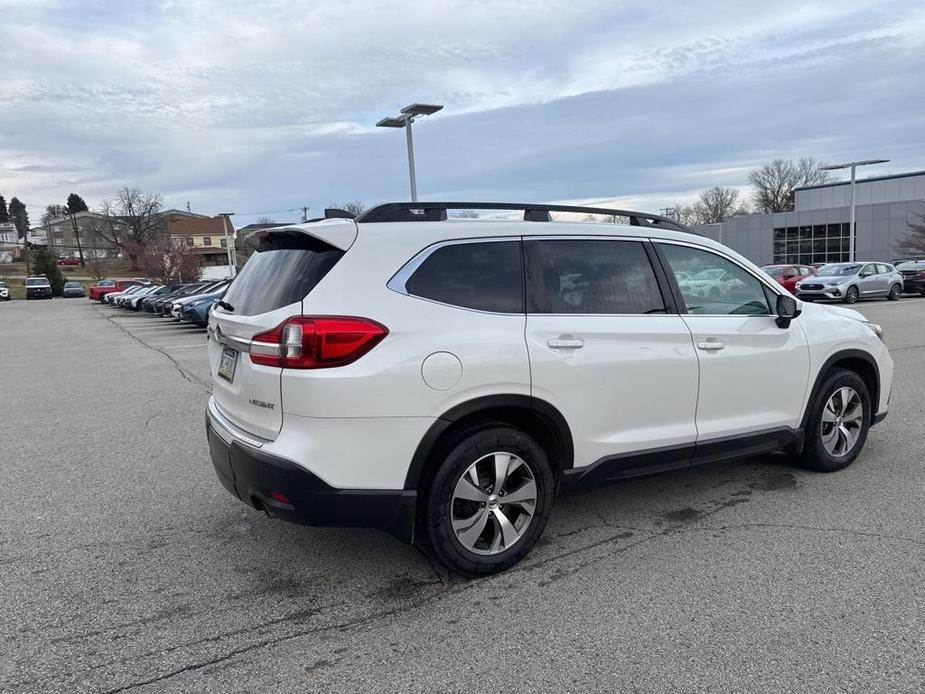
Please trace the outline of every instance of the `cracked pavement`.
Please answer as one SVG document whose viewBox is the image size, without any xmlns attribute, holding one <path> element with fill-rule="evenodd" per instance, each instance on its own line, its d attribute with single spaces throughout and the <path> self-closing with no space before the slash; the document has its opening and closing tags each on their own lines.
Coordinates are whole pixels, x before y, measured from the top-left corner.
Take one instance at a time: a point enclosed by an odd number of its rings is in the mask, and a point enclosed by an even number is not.
<svg viewBox="0 0 925 694">
<path fill-rule="evenodd" d="M 861 304 L 859 310 L 884 326 L 897 366 L 890 416 L 872 432 L 860 460 L 841 474 L 822 475 L 800 470 L 782 454 L 651 477 L 559 499 L 542 542 L 521 565 L 503 575 L 471 581 L 452 578 L 414 549 L 376 531 L 303 528 L 268 519 L 227 495 L 211 469 L 202 423 L 208 387 L 204 332 L 150 316 L 121 312 L 80 300 L 0 304 L 0 692 L 428 692 L 439 691 L 842 692 L 925 691 L 925 374 L 925 298 Z"/>
</svg>

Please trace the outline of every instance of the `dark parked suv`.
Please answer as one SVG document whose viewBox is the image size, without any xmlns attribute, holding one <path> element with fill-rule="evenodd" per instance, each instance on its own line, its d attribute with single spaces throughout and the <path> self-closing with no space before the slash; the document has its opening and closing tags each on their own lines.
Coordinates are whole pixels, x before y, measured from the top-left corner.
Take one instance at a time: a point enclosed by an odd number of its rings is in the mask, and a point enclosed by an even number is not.
<svg viewBox="0 0 925 694">
<path fill-rule="evenodd" d="M 925 260 L 917 260 L 899 263 L 896 268 L 903 278 L 903 291 L 906 293 L 917 293 L 925 297 Z"/>
</svg>

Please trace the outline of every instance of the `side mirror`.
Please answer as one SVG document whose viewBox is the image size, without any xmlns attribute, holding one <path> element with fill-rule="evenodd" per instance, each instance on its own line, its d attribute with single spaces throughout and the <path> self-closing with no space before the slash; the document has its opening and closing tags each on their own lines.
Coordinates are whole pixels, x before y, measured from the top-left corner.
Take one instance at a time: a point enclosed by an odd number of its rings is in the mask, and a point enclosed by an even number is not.
<svg viewBox="0 0 925 694">
<path fill-rule="evenodd" d="M 870 276 L 874 274 L 873 272 L 869 271 L 862 271 L 859 276 L 863 278 L 869 277 Z"/>
<path fill-rule="evenodd" d="M 792 320 L 798 317 L 801 312 L 794 297 L 781 294 L 777 296 L 776 307 L 777 318 L 775 323 L 781 328 L 788 328 Z"/>
</svg>

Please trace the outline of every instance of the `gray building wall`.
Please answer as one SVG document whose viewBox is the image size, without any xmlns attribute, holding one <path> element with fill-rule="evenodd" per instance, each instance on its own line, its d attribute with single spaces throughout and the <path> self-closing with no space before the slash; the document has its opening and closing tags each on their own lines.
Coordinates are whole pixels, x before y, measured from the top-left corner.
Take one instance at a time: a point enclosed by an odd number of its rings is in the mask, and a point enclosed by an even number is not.
<svg viewBox="0 0 925 694">
<path fill-rule="evenodd" d="M 810 262 L 802 258 L 795 260 L 774 258 L 774 229 L 783 229 L 849 223 L 850 207 L 844 206 L 825 209 L 796 210 L 792 212 L 763 215 L 745 215 L 733 218 L 721 224 L 695 226 L 697 231 L 724 244 L 760 265 L 776 262 Z M 898 202 L 856 205 L 857 234 L 856 239 L 856 259 L 863 260 L 889 261 L 902 255 L 896 251 L 896 245 L 908 232 L 908 222 L 922 222 L 922 217 L 925 213 L 925 199 Z M 832 258 L 813 258 L 817 262 L 823 262 Z"/>
<path fill-rule="evenodd" d="M 872 205 L 914 200 L 925 200 L 925 171 L 887 177 L 856 180 L 856 205 Z M 795 210 L 800 211 L 846 207 L 851 205 L 850 181 L 805 188 L 799 188 L 794 191 Z"/>
</svg>

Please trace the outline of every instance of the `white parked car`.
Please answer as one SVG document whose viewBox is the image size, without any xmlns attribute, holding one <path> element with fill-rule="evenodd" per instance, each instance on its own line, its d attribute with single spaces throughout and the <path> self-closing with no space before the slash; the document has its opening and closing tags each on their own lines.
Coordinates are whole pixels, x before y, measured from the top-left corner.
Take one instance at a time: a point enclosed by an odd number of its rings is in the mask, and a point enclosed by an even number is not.
<svg viewBox="0 0 925 694">
<path fill-rule="evenodd" d="M 656 215 L 621 211 L 602 211 L 630 218 L 630 225 L 550 222 L 549 210 L 588 213 L 588 209 L 557 206 L 419 202 L 383 204 L 355 220 L 339 218 L 256 232 L 246 240 L 255 251 L 209 319 L 209 358 L 214 389 L 205 414 L 212 460 L 222 484 L 241 501 L 282 519 L 308 524 L 379 527 L 425 547 L 455 572 L 470 576 L 502 570 L 523 558 L 542 534 L 559 487 L 575 488 L 784 448 L 813 470 L 836 471 L 856 460 L 871 426 L 886 416 L 894 369 L 879 328 L 851 309 L 800 303 L 752 263 L 722 245 Z M 456 208 L 519 209 L 531 221 L 443 221 Z M 701 273 L 695 283 L 676 281 Z M 722 287 L 712 292 L 711 273 Z"/>
</svg>

